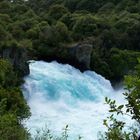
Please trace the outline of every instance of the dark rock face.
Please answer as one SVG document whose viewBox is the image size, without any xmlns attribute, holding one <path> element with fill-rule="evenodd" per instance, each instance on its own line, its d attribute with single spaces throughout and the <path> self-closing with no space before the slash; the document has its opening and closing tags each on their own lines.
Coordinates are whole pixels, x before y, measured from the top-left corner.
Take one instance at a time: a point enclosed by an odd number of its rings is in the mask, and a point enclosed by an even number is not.
<svg viewBox="0 0 140 140">
<path fill-rule="evenodd" d="M 85 69 L 90 69 L 90 62 L 92 50 L 92 45 L 88 44 L 81 43 L 77 44 L 76 44 L 69 48 L 70 55 L 74 58 L 74 60 L 78 62 L 80 65 L 81 63 L 82 69 L 87 70 Z"/>
<path fill-rule="evenodd" d="M 64 63 L 68 63 L 78 68 L 82 71 L 89 69 L 90 69 L 90 62 L 92 50 L 92 45 L 85 43 L 78 43 L 76 44 L 71 46 L 67 48 L 67 47 L 65 48 L 66 54 L 66 56 L 62 57 L 61 53 L 56 53 L 56 51 L 55 50 L 56 57 L 53 52 L 52 58 L 51 56 L 48 56 L 48 58 L 41 58 L 41 60 L 47 60 L 45 61 L 53 60 L 57 60 L 59 62 Z M 19 76 L 24 76 L 28 75 L 30 71 L 29 70 L 29 65 L 27 61 L 29 60 L 27 53 L 27 52 L 26 48 L 12 47 L 8 48 L 6 48 L 1 50 L 0 53 L 0 58 L 8 59 L 10 61 L 14 68 L 14 70 L 18 72 Z"/>
<path fill-rule="evenodd" d="M 8 59 L 11 63 L 16 71 L 18 71 L 18 72 L 20 76 L 24 76 L 29 74 L 29 64 L 27 62 L 28 60 L 27 53 L 26 49 L 22 48 L 5 48 L 7 49 L 3 49 L 0 53 L 0 57 L 6 59 Z"/>
</svg>

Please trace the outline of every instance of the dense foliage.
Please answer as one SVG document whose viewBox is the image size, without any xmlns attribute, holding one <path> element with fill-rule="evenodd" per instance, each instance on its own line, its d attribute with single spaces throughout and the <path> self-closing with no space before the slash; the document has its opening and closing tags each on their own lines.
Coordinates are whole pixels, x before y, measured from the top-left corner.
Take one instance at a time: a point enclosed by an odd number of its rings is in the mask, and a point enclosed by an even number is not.
<svg viewBox="0 0 140 140">
<path fill-rule="evenodd" d="M 40 59 L 48 59 L 52 58 L 54 59 L 59 58 L 65 60 L 71 59 L 70 55 L 67 51 L 67 49 L 70 45 L 68 44 L 73 44 L 77 42 L 87 42 L 93 45 L 93 51 L 90 65 L 91 69 L 101 74 L 107 78 L 113 80 L 118 80 L 122 78 L 124 74 L 125 74 L 131 71 L 137 63 L 136 57 L 140 55 L 138 52 L 140 49 L 140 9 L 139 11 L 140 4 L 140 0 L 30 0 L 26 1 L 22 0 L 2 0 L 0 3 L 0 50 L 9 47 L 26 47 L 30 52 L 30 56 Z"/>
<path fill-rule="evenodd" d="M 0 59 L 0 132 L 1 140 L 13 140 L 17 139 L 18 140 L 22 140 L 27 139 L 29 134 L 28 134 L 27 130 L 23 127 L 22 122 L 22 120 L 29 117 L 30 115 L 30 113 L 29 108 L 24 99 L 21 91 L 19 87 L 19 79 L 14 72 L 13 69 L 12 65 L 6 60 Z"/>
</svg>

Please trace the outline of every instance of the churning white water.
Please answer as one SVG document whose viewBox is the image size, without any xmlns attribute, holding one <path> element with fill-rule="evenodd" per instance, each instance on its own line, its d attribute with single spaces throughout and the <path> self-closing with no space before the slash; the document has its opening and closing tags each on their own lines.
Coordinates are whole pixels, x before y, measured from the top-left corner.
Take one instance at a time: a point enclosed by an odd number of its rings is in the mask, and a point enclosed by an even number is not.
<svg viewBox="0 0 140 140">
<path fill-rule="evenodd" d="M 25 96 L 31 109 L 32 115 L 30 119 L 26 122 L 26 126 L 30 129 L 31 134 L 34 134 L 37 129 L 40 129 L 46 126 L 56 135 L 60 135 L 64 126 L 68 124 L 70 129 L 69 133 L 70 137 L 69 140 L 76 140 L 77 136 L 81 135 L 83 138 L 83 140 L 97 140 L 97 135 L 99 131 L 104 131 L 105 129 L 103 125 L 103 121 L 108 115 L 108 110 L 107 105 L 104 104 L 104 98 L 107 96 L 114 99 L 119 100 L 117 101 L 121 103 L 125 101 L 122 98 L 122 90 L 116 91 L 112 88 L 110 82 L 100 75 L 99 75 L 92 71 L 86 71 L 82 73 L 77 69 L 69 65 L 65 65 L 54 62 L 49 63 L 41 61 L 36 61 L 30 64 L 30 75 L 25 78 L 25 83 L 23 87 L 23 91 Z"/>
</svg>

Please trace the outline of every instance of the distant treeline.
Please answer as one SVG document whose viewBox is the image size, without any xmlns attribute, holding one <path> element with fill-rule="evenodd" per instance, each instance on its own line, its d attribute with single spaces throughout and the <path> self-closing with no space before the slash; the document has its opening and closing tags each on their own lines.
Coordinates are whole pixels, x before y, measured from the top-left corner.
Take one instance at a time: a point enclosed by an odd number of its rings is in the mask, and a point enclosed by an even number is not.
<svg viewBox="0 0 140 140">
<path fill-rule="evenodd" d="M 93 45 L 93 50 L 90 67 L 93 70 L 109 79 L 117 80 L 123 77 L 123 75 L 130 71 L 137 63 L 137 56 L 139 56 L 140 44 L 140 0 L 30 0 L 26 1 L 22 0 L 1 0 L 0 5 L 0 49 L 11 47 L 23 47 L 29 50 L 30 57 L 43 58 L 48 58 L 51 54 L 51 56 L 56 55 L 65 59 L 70 55 L 65 53 L 65 49 L 68 45 L 77 42 L 88 42 Z M 61 53 L 57 53 L 58 51 L 61 47 Z"/>
</svg>

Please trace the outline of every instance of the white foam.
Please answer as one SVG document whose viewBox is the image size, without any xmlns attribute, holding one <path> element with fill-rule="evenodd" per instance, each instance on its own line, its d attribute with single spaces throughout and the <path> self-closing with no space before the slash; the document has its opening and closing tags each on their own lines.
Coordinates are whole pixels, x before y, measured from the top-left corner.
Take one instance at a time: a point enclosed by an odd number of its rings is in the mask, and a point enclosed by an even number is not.
<svg viewBox="0 0 140 140">
<path fill-rule="evenodd" d="M 103 121 L 108 115 L 108 109 L 106 105 L 104 105 L 104 98 L 107 96 L 116 99 L 121 103 L 124 102 L 124 99 L 120 100 L 120 96 L 122 99 L 122 91 L 114 91 L 111 86 L 110 82 L 103 77 L 91 71 L 87 71 L 83 73 L 69 65 L 64 65 L 54 62 L 49 63 L 41 61 L 37 61 L 30 64 L 30 75 L 25 78 L 25 82 L 23 90 L 25 96 L 31 109 L 32 115 L 30 119 L 26 122 L 26 126 L 30 129 L 30 131 L 33 135 L 36 129 L 44 127 L 46 124 L 56 135 L 62 133 L 62 128 L 67 124 L 69 124 L 69 130 L 70 140 L 73 140 L 79 135 L 83 136 L 85 140 L 96 140 L 98 131 L 104 131 L 105 129 L 103 125 Z"/>
</svg>

